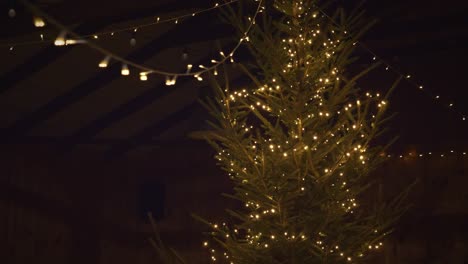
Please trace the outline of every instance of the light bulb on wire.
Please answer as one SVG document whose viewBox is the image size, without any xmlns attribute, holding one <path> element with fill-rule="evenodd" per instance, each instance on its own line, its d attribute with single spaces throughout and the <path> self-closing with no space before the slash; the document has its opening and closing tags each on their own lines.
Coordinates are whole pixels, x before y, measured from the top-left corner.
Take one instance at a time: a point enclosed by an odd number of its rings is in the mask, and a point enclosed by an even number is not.
<svg viewBox="0 0 468 264">
<path fill-rule="evenodd" d="M 107 67 L 110 60 L 110 56 L 107 56 L 97 65 L 101 68 L 105 68 Z"/>
<path fill-rule="evenodd" d="M 130 73 L 129 69 L 127 65 L 128 64 L 122 64 L 121 75 L 124 76 L 128 76 Z"/>
<path fill-rule="evenodd" d="M 137 41 L 136 40 L 136 35 L 137 29 L 135 28 L 132 33 L 132 35 L 130 41 L 130 45 L 132 46 L 136 46 Z"/>
<path fill-rule="evenodd" d="M 203 78 L 199 75 L 201 74 L 195 74 L 194 77 L 195 78 L 199 81 L 201 81 L 199 82 L 203 81 Z"/>
<path fill-rule="evenodd" d="M 65 41 L 65 45 L 69 45 L 82 44 L 86 43 L 86 40 L 80 39 L 66 39 Z"/>
<path fill-rule="evenodd" d="M 148 72 L 140 72 L 140 80 L 143 81 L 147 81 L 148 80 L 147 73 Z"/>
<path fill-rule="evenodd" d="M 40 28 L 45 26 L 46 24 L 44 20 L 40 17 L 35 16 L 34 18 L 33 16 L 33 22 L 35 27 Z"/>
<path fill-rule="evenodd" d="M 177 76 L 174 76 L 171 80 L 170 76 L 166 76 L 166 80 L 165 84 L 168 86 L 172 86 L 176 84 L 176 82 Z"/>
<path fill-rule="evenodd" d="M 54 43 L 55 46 L 64 46 L 66 43 L 65 37 L 66 35 L 66 31 L 61 31 L 60 33 L 55 40 Z"/>
</svg>

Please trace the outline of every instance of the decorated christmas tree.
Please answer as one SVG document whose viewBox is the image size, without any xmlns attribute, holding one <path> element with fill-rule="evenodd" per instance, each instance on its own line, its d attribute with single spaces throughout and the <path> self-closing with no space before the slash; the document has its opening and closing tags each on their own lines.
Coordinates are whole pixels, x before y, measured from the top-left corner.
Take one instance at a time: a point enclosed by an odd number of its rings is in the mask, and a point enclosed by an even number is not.
<svg viewBox="0 0 468 264">
<path fill-rule="evenodd" d="M 248 28 L 254 18 L 244 15 L 250 4 L 226 12 L 225 17 L 242 32 L 250 32 L 242 37 L 255 63 L 239 67 L 251 78 L 251 85 L 240 88 L 230 88 L 229 83 L 217 84 L 217 97 L 207 103 L 215 119 L 212 125 L 214 130 L 206 136 L 218 153 L 216 158 L 236 186 L 231 197 L 242 203 L 243 209 L 230 210 L 225 223 L 211 223 L 214 241 L 205 243 L 212 255 L 212 259 L 222 263 L 248 264 L 311 263 L 363 263 L 370 253 L 382 246 L 383 239 L 391 230 L 402 211 L 400 196 L 389 202 L 379 199 L 373 183 L 372 171 L 383 159 L 384 147 L 375 143 L 375 138 L 380 134 L 387 102 L 386 97 L 374 92 L 360 90 L 356 83 L 359 79 L 378 65 L 373 65 L 359 73 L 351 73 L 357 40 L 368 27 L 369 23 L 362 23 L 362 11 L 347 15 L 340 9 L 335 9 L 333 16 L 326 16 L 323 12 L 325 6 L 315 0 L 279 0 L 266 3 L 259 1 L 249 3 L 259 5 L 261 12 L 250 30 Z M 387 84 L 390 91 L 393 85 Z"/>
</svg>

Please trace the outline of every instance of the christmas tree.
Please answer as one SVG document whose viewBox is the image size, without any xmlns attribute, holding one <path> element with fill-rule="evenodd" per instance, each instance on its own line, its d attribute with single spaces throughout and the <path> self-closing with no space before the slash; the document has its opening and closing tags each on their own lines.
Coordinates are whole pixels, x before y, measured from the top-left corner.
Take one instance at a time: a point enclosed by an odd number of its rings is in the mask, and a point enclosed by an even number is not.
<svg viewBox="0 0 468 264">
<path fill-rule="evenodd" d="M 382 124 L 385 120 L 386 96 L 364 91 L 357 87 L 356 81 L 378 65 L 373 65 L 359 73 L 351 73 L 356 41 L 370 25 L 362 22 L 362 12 L 354 12 L 348 15 L 338 8 L 330 18 L 322 13 L 324 5 L 315 0 L 277 0 L 266 4 L 256 1 L 261 11 L 251 29 L 247 30 L 253 19 L 243 14 L 248 5 L 225 12 L 225 17 L 242 32 L 250 32 L 242 37 L 255 62 L 251 66 L 238 65 L 252 79 L 252 85 L 238 89 L 231 89 L 228 82 L 217 86 L 217 98 L 206 103 L 216 120 L 210 124 L 215 129 L 206 136 L 218 153 L 216 159 L 234 182 L 234 193 L 229 196 L 243 203 L 243 209 L 229 210 L 229 223 L 210 223 L 213 229 L 211 233 L 217 242 L 205 242 L 212 255 L 212 260 L 234 264 L 319 263 L 363 263 L 370 253 L 382 246 L 382 240 L 391 230 L 402 211 L 400 196 L 388 203 L 374 198 L 372 170 L 382 162 L 384 149 L 373 141 L 381 132 Z"/>
</svg>

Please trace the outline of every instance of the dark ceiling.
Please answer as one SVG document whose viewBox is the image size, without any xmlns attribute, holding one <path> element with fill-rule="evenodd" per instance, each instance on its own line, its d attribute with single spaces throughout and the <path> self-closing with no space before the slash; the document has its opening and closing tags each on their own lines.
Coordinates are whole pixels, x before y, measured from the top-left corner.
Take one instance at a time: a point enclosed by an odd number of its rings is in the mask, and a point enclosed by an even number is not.
<svg viewBox="0 0 468 264">
<path fill-rule="evenodd" d="M 128 78 L 120 75 L 120 65 L 114 63 L 107 69 L 99 69 L 96 64 L 103 58 L 100 54 L 83 45 L 59 47 L 44 43 L 17 45 L 10 51 L 11 44 L 38 40 L 41 33 L 48 39 L 53 39 L 59 31 L 51 27 L 39 30 L 32 26 L 31 17 L 15 0 L 0 4 L 3 14 L 0 18 L 0 55 L 3 62 L 0 66 L 0 136 L 3 144 L 50 144 L 69 152 L 77 147 L 97 149 L 109 155 L 120 155 L 154 146 L 188 142 L 187 135 L 192 131 L 203 129 L 207 115 L 196 101 L 209 91 L 208 82 L 198 82 L 190 78 L 178 80 L 177 85 L 167 87 L 159 76 L 146 82 L 139 81 L 134 71 Z M 389 124 L 390 132 L 402 136 L 394 151 L 421 150 L 444 150 L 467 147 L 467 126 L 456 113 L 443 106 L 453 101 L 458 111 L 468 113 L 468 93 L 464 87 L 468 81 L 466 72 L 468 27 L 463 11 L 468 9 L 468 3 L 463 1 L 414 1 L 369 0 L 364 5 L 370 17 L 377 18 L 379 22 L 365 37 L 363 42 L 385 60 L 404 73 L 410 73 L 418 83 L 422 82 L 431 94 L 440 95 L 443 103 L 439 103 L 403 81 L 391 99 L 392 110 L 399 113 Z M 130 46 L 131 32 L 103 36 L 96 40 L 97 43 L 133 61 L 166 70 L 182 71 L 187 63 L 199 64 L 208 62 L 217 52 L 215 43 L 220 39 L 225 44 L 234 30 L 220 22 L 215 11 L 184 20 L 177 24 L 171 23 L 155 25 L 137 31 L 137 46 Z M 214 5 L 215 1 L 152 1 L 148 0 L 128 1 L 89 1 L 39 0 L 34 2 L 51 15 L 81 34 L 90 34 L 154 21 L 155 17 L 169 17 L 187 13 Z M 395 77 L 384 71 L 375 71 L 361 85 L 366 89 L 384 91 Z M 371 62 L 372 55 L 361 51 L 361 64 Z M 13 5 L 18 13 L 15 18 L 8 18 L 8 9 Z M 185 60 L 181 59 L 184 51 L 190 56 Z M 341 1 L 351 6 L 351 1 Z"/>
</svg>

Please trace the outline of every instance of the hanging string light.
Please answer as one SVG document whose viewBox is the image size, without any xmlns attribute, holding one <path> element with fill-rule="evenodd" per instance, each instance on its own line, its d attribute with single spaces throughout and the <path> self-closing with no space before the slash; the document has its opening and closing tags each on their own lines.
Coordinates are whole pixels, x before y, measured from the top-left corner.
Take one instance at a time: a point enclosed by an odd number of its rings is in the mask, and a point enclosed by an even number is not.
<svg viewBox="0 0 468 264">
<path fill-rule="evenodd" d="M 140 72 L 140 80 L 143 81 L 147 81 L 148 80 L 147 73 L 145 72 Z"/>
<path fill-rule="evenodd" d="M 110 56 L 107 56 L 97 65 L 101 68 L 105 68 L 107 67 L 110 60 Z"/>
<path fill-rule="evenodd" d="M 130 73 L 130 71 L 127 64 L 123 63 L 122 66 L 121 71 L 121 75 L 124 76 L 128 76 Z"/>
<path fill-rule="evenodd" d="M 40 17 L 34 16 L 33 19 L 33 23 L 35 27 L 40 28 L 45 26 L 46 24 L 44 20 Z"/>
<path fill-rule="evenodd" d="M 415 81 L 411 74 L 406 74 L 400 71 L 389 63 L 383 59 L 374 52 L 363 43 L 358 41 L 353 44 L 355 45 L 359 44 L 363 49 L 371 55 L 372 61 L 380 61 L 385 67 L 385 71 L 391 71 L 398 75 L 399 77 L 403 77 L 407 82 L 420 91 L 423 91 L 430 98 L 432 98 L 435 104 L 441 104 L 445 107 L 450 109 L 450 110 L 458 115 L 461 121 L 466 121 L 467 114 L 455 109 L 454 104 L 452 100 L 445 100 L 450 103 L 442 103 L 440 95 L 436 95 L 432 94 L 420 83 Z M 317 5 L 316 8 L 320 11 L 322 15 L 330 20 L 334 25 L 340 26 L 334 19 L 321 9 Z"/>
<path fill-rule="evenodd" d="M 80 44 L 84 44 L 88 41 L 81 39 L 66 39 L 65 41 L 65 45 L 71 45 Z"/>
<path fill-rule="evenodd" d="M 165 84 L 168 86 L 172 86 L 176 84 L 176 82 L 177 76 L 175 76 L 171 78 L 170 76 L 166 76 L 166 80 Z"/>
<path fill-rule="evenodd" d="M 185 76 L 193 76 L 199 81 L 203 80 L 202 74 L 216 70 L 218 66 L 229 60 L 233 63 L 233 57 L 235 52 L 242 44 L 246 37 L 242 37 L 235 46 L 228 56 L 224 56 L 215 64 L 209 67 L 206 67 L 194 72 L 189 71 L 183 72 L 170 72 L 152 68 L 126 59 L 92 42 L 87 42 L 88 46 L 117 61 L 121 62 L 126 68 L 121 71 L 122 75 L 126 75 L 130 74 L 128 67 L 130 66 L 148 74 L 145 75 L 156 74 L 166 76 L 172 76 L 172 80 L 178 77 Z M 21 2 L 33 13 L 45 18 L 51 24 L 63 30 L 62 31 L 55 41 L 54 44 L 58 46 L 62 46 L 66 44 L 65 39 L 65 33 L 74 38 L 84 40 L 83 36 L 79 35 L 68 29 L 62 24 L 43 12 L 37 7 L 26 0 L 18 0 Z M 258 3 L 255 13 L 252 17 L 248 17 L 249 23 L 243 35 L 243 36 L 247 36 L 254 24 L 257 16 L 264 7 L 262 5 L 263 0 L 256 0 Z M 205 10 L 211 10 L 237 1 L 232 1 L 221 5 L 216 3 L 214 7 Z M 179 17 L 173 19 L 173 21 L 178 21 Z M 172 85 L 176 82 L 175 81 L 168 82 Z M 96 34 L 92 37 L 97 38 Z M 193 17 L 193 14 L 189 15 Z M 134 26 L 132 29 L 135 30 Z"/>
<path fill-rule="evenodd" d="M 422 152 L 418 152 L 414 151 L 407 153 L 393 154 L 389 154 L 381 153 L 381 156 L 384 156 L 389 159 L 401 159 L 405 160 L 412 159 L 433 158 L 435 157 L 442 158 L 447 158 L 451 156 L 467 157 L 467 152 L 465 151 L 461 151 L 449 150 L 451 151 L 439 152 L 432 151 Z"/>
<path fill-rule="evenodd" d="M 62 30 L 57 37 L 54 42 L 54 45 L 57 46 L 64 46 L 66 43 L 65 37 L 67 33 L 65 30 Z"/>
<path fill-rule="evenodd" d="M 130 41 L 130 45 L 132 46 L 136 46 L 137 41 L 136 40 L 136 36 L 137 28 L 136 28 L 132 31 L 132 35 Z"/>
<path fill-rule="evenodd" d="M 223 52 L 219 52 L 222 56 L 222 60 L 211 67 L 205 68 L 197 72 L 191 72 L 191 67 L 187 66 L 187 71 L 184 73 L 174 73 L 162 71 L 131 62 L 111 53 L 106 50 L 96 46 L 92 47 L 103 53 L 108 57 L 122 62 L 149 73 L 171 76 L 193 76 L 198 80 L 204 80 L 200 75 L 208 71 L 212 71 L 217 76 L 217 66 L 218 66 L 228 60 L 233 63 L 234 61 L 233 54 L 243 41 L 248 41 L 248 36 L 240 39 L 238 44 L 228 56 L 225 56 Z M 170 22 L 176 22 L 180 19 L 206 12 L 238 1 L 239 0 L 233 0 L 222 4 L 216 4 L 210 8 L 172 18 L 164 19 L 157 18 L 155 22 L 131 27 L 114 30 L 107 32 L 103 32 L 80 36 L 76 35 L 76 40 L 65 40 L 65 31 L 61 32 L 54 42 L 54 45 L 61 46 L 80 43 L 85 43 L 81 40 L 90 37 L 97 39 L 99 35 L 109 34 L 113 35 L 117 32 L 132 30 L 134 34 L 138 28 L 145 27 L 161 23 Z M 417 83 L 410 74 L 404 74 L 400 72 L 394 67 L 380 58 L 380 57 L 362 43 L 357 41 L 355 44 L 359 44 L 361 46 L 371 54 L 372 61 L 380 60 L 385 66 L 386 71 L 391 70 L 404 78 L 408 82 L 414 86 L 419 90 L 424 91 L 434 100 L 434 103 L 441 104 L 442 102 L 439 95 L 430 95 L 423 85 Z M 466 121 L 466 114 L 460 112 L 455 109 L 455 104 L 450 100 L 446 100 L 450 102 L 443 105 L 459 115 L 462 121 Z M 261 1 L 257 1 L 260 3 L 254 17 L 249 19 L 251 23 L 244 35 L 246 36 L 255 20 L 256 15 L 262 11 Z M 330 19 L 333 23 L 337 24 L 334 20 L 323 11 L 319 9 L 324 16 Z M 130 42 L 131 45 L 136 45 L 136 39 L 133 33 Z M 44 16 L 36 16 L 43 21 L 42 23 L 45 25 Z M 189 55 L 185 52 L 181 53 L 183 59 Z M 55 25 L 61 28 L 65 28 L 57 22 Z M 11 51 L 15 45 L 11 45 L 7 44 Z M 26 1 L 22 1 L 27 3 L 30 7 L 33 6 Z M 20 43 L 17 45 L 24 45 L 28 43 Z M 40 20 L 38 20 L 38 25 L 41 25 Z M 35 8 L 35 12 L 39 9 Z M 37 41 L 30 43 L 38 43 Z"/>
<path fill-rule="evenodd" d="M 113 36 L 118 33 L 133 31 L 136 29 L 144 28 L 160 24 L 178 21 L 187 18 L 191 17 L 207 12 L 238 2 L 240 0 L 232 0 L 224 3 L 220 4 L 215 3 L 215 5 L 211 7 L 197 11 L 165 19 L 161 19 L 160 17 L 157 17 L 155 22 L 140 24 L 135 26 L 119 28 L 107 31 L 98 32 L 86 35 L 81 35 L 81 38 L 84 39 L 90 38 L 91 39 L 96 39 L 102 36 L 108 35 Z M 29 45 L 44 44 L 37 41 L 26 41 L 24 42 L 13 42 L 0 44 L 0 47 L 5 46 L 20 46 Z M 16 12 L 13 8 L 9 10 L 9 16 L 12 17 L 16 16 Z M 44 43 L 48 42 L 53 43 L 55 39 L 43 39 Z"/>
</svg>

